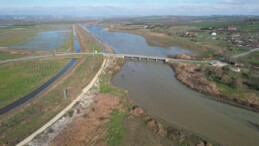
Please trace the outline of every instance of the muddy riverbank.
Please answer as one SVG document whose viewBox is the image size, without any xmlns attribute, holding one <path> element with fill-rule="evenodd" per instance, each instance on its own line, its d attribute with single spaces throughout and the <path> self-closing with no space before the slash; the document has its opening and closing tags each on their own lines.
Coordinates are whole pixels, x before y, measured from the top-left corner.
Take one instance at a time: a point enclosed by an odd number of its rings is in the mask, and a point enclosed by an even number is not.
<svg viewBox="0 0 259 146">
<path fill-rule="evenodd" d="M 85 95 L 67 114 L 34 139 L 29 145 L 104 145 L 126 145 L 124 146 L 136 145 L 151 146 L 149 145 L 159 146 L 184 144 L 187 145 L 196 145 L 211 146 L 210 142 L 206 139 L 187 131 L 182 130 L 178 128 L 170 126 L 162 120 L 157 119 L 149 114 L 147 111 L 133 104 L 127 94 L 124 90 L 113 87 L 110 80 L 113 74 L 120 70 L 120 66 L 124 63 L 120 61 L 110 60 L 105 66 L 106 68 L 99 80 L 95 83 L 94 87 L 88 92 Z"/>
<path fill-rule="evenodd" d="M 202 67 L 193 64 L 177 63 L 169 63 L 169 64 L 174 70 L 176 74 L 175 77 L 181 82 L 190 88 L 203 94 L 208 95 L 207 97 L 210 99 L 220 102 L 235 106 L 249 110 L 257 112 L 259 112 L 259 107 L 258 102 L 254 101 L 258 98 L 251 97 L 248 95 L 246 96 L 246 100 L 241 100 L 237 98 L 231 98 L 226 95 L 220 91 L 216 83 L 207 79 L 205 75 L 205 71 L 200 68 Z"/>
</svg>

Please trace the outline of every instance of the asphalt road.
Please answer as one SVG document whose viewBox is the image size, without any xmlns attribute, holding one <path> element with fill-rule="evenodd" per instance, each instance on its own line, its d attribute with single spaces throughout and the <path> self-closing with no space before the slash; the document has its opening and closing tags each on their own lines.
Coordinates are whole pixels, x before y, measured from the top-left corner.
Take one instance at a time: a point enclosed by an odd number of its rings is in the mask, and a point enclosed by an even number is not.
<svg viewBox="0 0 259 146">
<path fill-rule="evenodd" d="M 63 57 L 77 55 L 103 55 L 105 57 L 122 58 L 125 56 L 132 57 L 143 58 L 154 59 L 165 60 L 178 62 L 182 62 L 199 63 L 206 63 L 210 62 L 210 60 L 206 61 L 193 60 L 175 59 L 165 57 L 155 56 L 145 56 L 141 55 L 123 54 L 119 54 L 101 53 L 87 53 L 81 52 L 83 53 L 71 53 L 57 54 L 53 55 L 35 56 L 23 58 L 14 59 L 4 60 L 0 61 L 0 64 L 9 63 L 20 61 L 25 61 L 29 60 L 42 59 L 52 58 L 59 57 Z"/>
</svg>

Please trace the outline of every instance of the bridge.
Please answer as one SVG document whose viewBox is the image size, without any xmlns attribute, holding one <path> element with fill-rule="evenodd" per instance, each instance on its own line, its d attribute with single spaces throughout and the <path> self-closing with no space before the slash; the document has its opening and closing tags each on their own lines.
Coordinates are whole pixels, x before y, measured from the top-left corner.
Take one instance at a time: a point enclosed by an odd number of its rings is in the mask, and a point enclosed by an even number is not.
<svg viewBox="0 0 259 146">
<path fill-rule="evenodd" d="M 120 54 L 102 53 L 95 53 L 82 52 L 78 53 L 71 53 L 55 54 L 51 55 L 35 56 L 28 57 L 15 59 L 4 60 L 0 61 L 0 64 L 15 62 L 22 61 L 34 60 L 41 59 L 55 58 L 64 57 L 75 57 L 79 55 L 90 55 L 88 56 L 95 55 L 102 55 L 107 58 L 121 58 L 133 60 L 140 60 L 153 61 L 157 61 L 170 62 L 168 61 L 175 62 L 200 63 L 208 63 L 211 61 L 203 61 L 193 60 L 175 59 L 166 57 L 154 56 L 137 55 L 129 54 Z"/>
</svg>

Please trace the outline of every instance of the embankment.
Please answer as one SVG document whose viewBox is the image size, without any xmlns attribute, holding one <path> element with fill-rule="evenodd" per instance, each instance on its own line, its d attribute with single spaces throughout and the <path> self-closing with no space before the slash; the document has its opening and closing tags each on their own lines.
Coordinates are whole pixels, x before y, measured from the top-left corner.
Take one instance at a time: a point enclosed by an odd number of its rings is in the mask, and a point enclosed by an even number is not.
<svg viewBox="0 0 259 146">
<path fill-rule="evenodd" d="M 77 98 L 64 109 L 53 118 L 47 123 L 35 132 L 18 144 L 17 146 L 22 146 L 27 144 L 28 143 L 35 137 L 39 134 L 41 133 L 54 123 L 59 119 L 73 107 L 80 99 L 84 97 L 84 93 L 85 95 L 94 84 L 98 78 L 102 71 L 104 67 L 106 60 L 105 58 L 101 67 L 95 76 L 89 84 L 84 88 L 82 92 Z"/>
<path fill-rule="evenodd" d="M 249 110 L 257 112 L 259 112 L 259 105 L 255 104 L 250 99 L 249 101 L 249 97 L 244 97 L 248 99 L 246 100 L 242 100 L 235 98 L 231 98 L 226 95 L 219 90 L 216 83 L 207 79 L 206 80 L 205 74 L 200 68 L 193 64 L 175 63 L 170 63 L 169 65 L 173 68 L 176 74 L 176 78 L 181 82 L 192 89 L 197 91 L 203 94 L 208 95 L 206 97 L 213 100 L 231 105 Z"/>
</svg>

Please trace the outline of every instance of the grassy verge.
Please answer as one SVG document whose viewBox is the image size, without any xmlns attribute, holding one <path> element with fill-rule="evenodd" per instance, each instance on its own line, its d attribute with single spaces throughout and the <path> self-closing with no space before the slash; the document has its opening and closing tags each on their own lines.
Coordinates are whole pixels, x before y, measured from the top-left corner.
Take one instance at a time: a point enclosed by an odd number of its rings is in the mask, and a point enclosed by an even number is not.
<svg viewBox="0 0 259 146">
<path fill-rule="evenodd" d="M 259 56 L 259 51 L 255 51 L 257 52 L 252 53 L 247 56 L 241 57 L 239 60 L 246 63 L 250 63 L 259 65 L 259 58 L 258 60 Z"/>
<path fill-rule="evenodd" d="M 39 128 L 47 122 L 68 105 L 74 99 L 80 94 L 82 90 L 91 80 L 99 69 L 101 65 L 103 60 L 103 56 L 96 56 L 94 61 L 91 57 L 85 58 L 80 58 L 74 69 L 73 69 L 53 86 L 48 90 L 46 94 L 43 94 L 33 100 L 31 104 L 28 104 L 18 111 L 4 115 L 0 117 L 1 122 L 0 131 L 0 145 L 14 145 L 28 136 Z M 67 99 L 64 99 L 63 90 L 68 88 L 68 95 Z"/>
<path fill-rule="evenodd" d="M 80 26 L 76 25 L 75 28 L 77 33 L 78 39 L 80 43 L 80 45 L 83 51 L 91 52 L 98 51 L 96 52 L 101 52 L 102 50 L 100 46 L 99 46 L 97 41 L 87 32 L 82 28 Z"/>
<path fill-rule="evenodd" d="M 107 131 L 107 142 L 108 146 L 119 146 L 123 144 L 124 136 L 126 129 L 124 125 L 123 124 L 124 119 L 126 116 L 126 114 L 124 112 L 114 111 L 111 116 Z"/>
<path fill-rule="evenodd" d="M 123 104 L 122 110 L 114 110 L 110 117 L 106 133 L 106 139 L 108 146 L 118 146 L 123 145 L 126 128 L 123 121 L 128 116 L 129 112 L 128 112 L 132 105 L 131 103 L 127 102 L 128 96 L 127 91 L 123 89 L 116 87 L 115 88 L 112 84 L 111 79 L 114 74 L 119 71 L 118 66 L 120 66 L 124 63 L 124 59 L 118 59 L 116 63 L 117 68 L 116 70 L 116 67 L 111 67 L 107 68 L 105 74 L 101 75 L 99 83 L 100 83 L 99 88 L 100 93 L 105 94 L 109 94 L 120 97 L 121 98 L 122 106 Z"/>
<path fill-rule="evenodd" d="M 20 54 L 16 54 L 2 53 L 0 51 L 0 60 L 4 60 L 11 59 L 20 58 L 24 56 Z"/>
<path fill-rule="evenodd" d="M 41 61 L 37 60 L 32 61 L 20 62 L 10 64 L 2 65 L 0 67 L 0 80 L 1 84 L 0 88 L 1 92 L 0 97 L 0 107 L 2 107 L 11 102 L 25 95 L 34 90 L 51 78 L 53 76 L 59 72 L 69 61 L 69 59 L 64 59 L 60 60 L 45 60 Z"/>
</svg>

